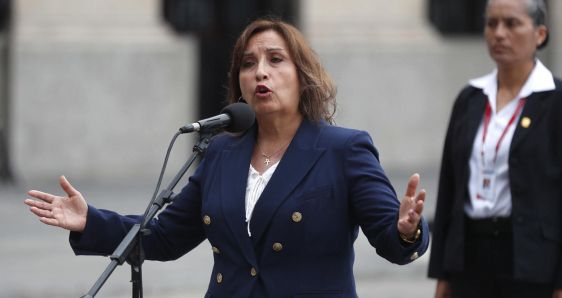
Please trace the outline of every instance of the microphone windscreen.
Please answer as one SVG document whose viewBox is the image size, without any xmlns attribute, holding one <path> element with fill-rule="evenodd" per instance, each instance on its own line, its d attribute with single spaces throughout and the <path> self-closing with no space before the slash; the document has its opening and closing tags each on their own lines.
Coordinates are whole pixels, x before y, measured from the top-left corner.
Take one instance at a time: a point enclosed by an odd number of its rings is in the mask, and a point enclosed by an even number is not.
<svg viewBox="0 0 562 298">
<path fill-rule="evenodd" d="M 229 115 L 231 119 L 229 125 L 224 129 L 227 131 L 233 133 L 243 132 L 250 128 L 253 124 L 255 120 L 255 114 L 252 108 L 248 104 L 240 102 L 231 104 L 222 109 L 221 114 L 223 113 Z"/>
</svg>

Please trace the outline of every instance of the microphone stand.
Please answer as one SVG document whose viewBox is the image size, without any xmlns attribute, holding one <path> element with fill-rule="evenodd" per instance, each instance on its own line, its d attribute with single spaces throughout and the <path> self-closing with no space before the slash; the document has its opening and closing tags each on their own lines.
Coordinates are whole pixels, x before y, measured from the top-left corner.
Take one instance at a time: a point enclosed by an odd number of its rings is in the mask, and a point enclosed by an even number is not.
<svg viewBox="0 0 562 298">
<path fill-rule="evenodd" d="M 150 234 L 150 230 L 145 228 L 146 226 L 163 206 L 173 201 L 174 197 L 173 189 L 178 183 L 198 156 L 203 154 L 206 150 L 212 138 L 217 132 L 217 130 L 213 130 L 201 133 L 199 141 L 194 145 L 191 157 L 183 166 L 166 188 L 160 192 L 141 223 L 135 224 L 110 256 L 111 262 L 106 268 L 86 295 L 80 296 L 83 298 L 90 298 L 95 296 L 118 265 L 122 265 L 126 260 L 131 266 L 131 272 L 132 294 L 133 298 L 143 298 L 142 281 L 142 264 L 144 261 L 144 252 L 142 248 L 142 236 Z"/>
</svg>

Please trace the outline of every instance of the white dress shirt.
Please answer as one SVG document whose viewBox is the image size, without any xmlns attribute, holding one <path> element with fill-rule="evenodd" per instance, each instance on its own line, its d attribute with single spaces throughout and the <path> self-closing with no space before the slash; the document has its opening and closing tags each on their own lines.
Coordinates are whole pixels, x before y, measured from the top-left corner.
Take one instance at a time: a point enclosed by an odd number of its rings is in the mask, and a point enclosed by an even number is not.
<svg viewBox="0 0 562 298">
<path fill-rule="evenodd" d="M 250 164 L 248 177 L 247 182 L 245 201 L 246 219 L 247 225 L 248 235 L 251 236 L 250 226 L 250 222 L 253 211 L 256 204 L 267 184 L 271 178 L 277 167 L 279 162 L 277 162 L 267 169 L 264 173 L 260 175 L 258 171 L 255 170 L 251 164 Z"/>
<path fill-rule="evenodd" d="M 535 66 L 519 93 L 510 103 L 498 111 L 496 107 L 497 85 L 497 69 L 485 76 L 470 81 L 471 86 L 482 89 L 483 93 L 487 95 L 489 104 L 491 108 L 491 114 L 486 137 L 484 143 L 482 139 L 484 125 L 482 120 L 475 138 L 469 164 L 470 169 L 469 188 L 470 200 L 465 203 L 464 210 L 469 217 L 474 218 L 506 217 L 510 216 L 512 207 L 508 167 L 508 161 L 510 146 L 516 126 L 521 124 L 519 119 L 521 112 L 517 115 L 513 124 L 509 127 L 498 149 L 494 163 L 495 148 L 501 136 L 521 99 L 526 98 L 533 93 L 555 89 L 555 83 L 551 72 L 537 59 Z M 493 171 L 491 197 L 484 199 L 477 195 L 483 182 L 483 163 L 489 164 Z"/>
</svg>

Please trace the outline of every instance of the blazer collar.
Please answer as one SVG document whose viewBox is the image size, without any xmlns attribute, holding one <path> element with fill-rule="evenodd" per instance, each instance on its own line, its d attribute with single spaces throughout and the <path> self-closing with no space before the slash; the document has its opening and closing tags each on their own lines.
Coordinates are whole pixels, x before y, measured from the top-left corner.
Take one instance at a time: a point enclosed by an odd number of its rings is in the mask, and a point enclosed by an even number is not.
<svg viewBox="0 0 562 298">
<path fill-rule="evenodd" d="M 510 153 L 518 147 L 525 138 L 533 129 L 536 125 L 540 118 L 544 112 L 546 107 L 544 99 L 548 97 L 553 91 L 547 91 L 545 92 L 540 92 L 531 94 L 527 99 L 518 122 L 515 123 L 516 127 L 511 144 Z"/>
<path fill-rule="evenodd" d="M 551 72 L 543 65 L 539 59 L 536 59 L 533 69 L 515 99 L 527 98 L 536 93 L 555 90 L 556 87 L 554 78 Z M 481 89 L 484 94 L 489 98 L 490 105 L 494 114 L 496 111 L 496 100 L 497 96 L 498 80 L 497 76 L 498 70 L 494 69 L 492 73 L 476 79 L 470 80 L 469 83 L 473 87 Z"/>
<path fill-rule="evenodd" d="M 467 118 L 467 130 L 465 142 L 467 150 L 465 152 L 464 160 L 466 160 L 468 164 L 473 147 L 474 141 L 479 127 L 482 120 L 486 105 L 487 100 L 487 96 L 481 92 L 477 92 L 475 97 L 470 99 L 471 100 L 467 108 L 468 117 Z"/>
<path fill-rule="evenodd" d="M 545 103 L 544 99 L 553 91 L 540 92 L 532 93 L 527 99 L 518 122 L 515 123 L 516 127 L 510 147 L 510 152 L 517 148 L 534 126 L 534 122 L 538 121 L 543 113 L 545 108 Z M 467 148 L 469 148 L 466 158 L 470 158 L 473 142 L 483 117 L 484 112 L 487 99 L 485 95 L 480 91 L 472 103 L 468 105 L 468 132 L 466 135 Z"/>
<path fill-rule="evenodd" d="M 220 176 L 220 197 L 223 214 L 230 230 L 234 236 L 248 262 L 254 266 L 257 266 L 257 259 L 250 239 L 247 232 L 245 218 L 245 196 L 247 180 L 254 144 L 255 136 L 255 124 L 254 127 L 248 130 L 239 140 L 228 146 L 224 147 L 221 153 L 220 164 L 217 170 Z"/>
<path fill-rule="evenodd" d="M 316 162 L 325 150 L 315 148 L 315 143 L 323 127 L 328 124 L 322 123 L 316 125 L 304 119 L 279 163 L 277 168 L 263 192 L 254 209 L 251 220 L 251 226 L 252 238 L 248 236 L 245 218 L 245 199 L 247 180 L 251 158 L 257 134 L 257 124 L 236 142 L 224 148 L 221 154 L 221 161 L 220 170 L 222 210 L 232 232 L 242 248 L 246 257 L 250 263 L 256 264 L 256 258 L 253 246 L 258 243 L 267 228 L 277 209 L 287 198 Z"/>
<path fill-rule="evenodd" d="M 279 206 L 285 201 L 317 161 L 325 149 L 315 148 L 315 144 L 320 133 L 325 124 L 316 125 L 305 119 L 301 124 L 287 150 L 279 163 L 277 168 L 256 204 L 252 215 L 250 229 L 252 233 L 252 240 L 255 246 L 266 230 Z"/>
</svg>

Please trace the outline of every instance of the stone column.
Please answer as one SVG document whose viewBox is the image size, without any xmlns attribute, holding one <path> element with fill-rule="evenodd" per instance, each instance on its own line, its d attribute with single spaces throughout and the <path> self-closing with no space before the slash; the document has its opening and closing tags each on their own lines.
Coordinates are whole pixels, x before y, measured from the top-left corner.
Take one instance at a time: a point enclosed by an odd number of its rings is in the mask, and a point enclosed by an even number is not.
<svg viewBox="0 0 562 298">
<path fill-rule="evenodd" d="M 176 36 L 167 29 L 160 17 L 160 0 L 60 0 L 54 1 L 32 0 L 13 1 L 15 7 L 11 67 L 11 149 L 16 177 L 25 182 L 40 180 L 56 181 L 58 175 L 65 174 L 71 179 L 92 182 L 136 181 L 148 179 L 151 183 L 157 178 L 169 140 L 181 125 L 195 118 L 195 107 L 197 56 L 195 38 Z M 176 165 L 183 162 L 190 152 L 189 142 L 182 138 L 169 164 Z"/>
</svg>

